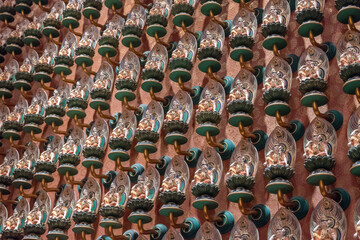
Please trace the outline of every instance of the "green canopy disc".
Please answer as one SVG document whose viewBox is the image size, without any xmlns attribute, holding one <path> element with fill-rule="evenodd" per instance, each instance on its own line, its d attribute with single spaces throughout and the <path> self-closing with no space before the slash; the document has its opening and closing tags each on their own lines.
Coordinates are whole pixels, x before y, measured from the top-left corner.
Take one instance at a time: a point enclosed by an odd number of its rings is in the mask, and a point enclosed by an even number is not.
<svg viewBox="0 0 360 240">
<path fill-rule="evenodd" d="M 2 136 L 6 139 L 8 139 L 12 138 L 14 140 L 20 140 L 21 137 L 20 132 L 14 131 L 16 130 L 8 129 L 10 130 L 5 130 L 5 132 L 3 132 Z"/>
<path fill-rule="evenodd" d="M 40 41 L 37 37 L 29 35 L 23 38 L 25 39 L 23 40 L 26 45 L 29 46 L 32 44 L 34 48 L 35 47 L 36 47 L 40 45 Z"/>
<path fill-rule="evenodd" d="M 24 3 L 19 3 L 14 6 L 16 7 L 14 7 L 16 12 L 21 13 L 23 11 L 25 15 L 29 14 L 31 11 L 31 9 L 29 5 Z"/>
<path fill-rule="evenodd" d="M 23 189 L 28 189 L 32 188 L 32 185 L 30 181 L 24 178 L 16 178 L 18 179 L 14 179 L 13 184 L 14 187 L 18 189 L 20 188 L 20 185 L 21 187 L 22 185 Z"/>
<path fill-rule="evenodd" d="M 352 78 L 350 79 L 344 83 L 343 87 L 343 91 L 348 94 L 354 95 L 356 92 L 356 88 L 360 88 L 360 78 Z"/>
<path fill-rule="evenodd" d="M 59 65 L 55 65 L 54 70 L 55 73 L 60 75 L 61 73 L 61 72 L 66 76 L 71 74 L 72 72 L 71 68 L 70 67 L 66 65 L 58 64 Z"/>
<path fill-rule="evenodd" d="M 114 7 L 116 10 L 121 8 L 123 5 L 122 1 L 118 0 L 105 0 L 105 2 L 104 3 L 107 8 L 112 9 Z"/>
<path fill-rule="evenodd" d="M 22 50 L 20 46 L 16 44 L 7 44 L 5 48 L 8 53 L 11 54 L 12 54 L 13 51 L 15 55 L 18 55 L 22 53 Z"/>
<path fill-rule="evenodd" d="M 75 114 L 76 115 L 78 119 L 82 119 L 86 117 L 86 113 L 85 113 L 84 109 L 78 108 L 69 108 L 67 112 L 67 116 L 73 119 L 75 118 Z"/>
<path fill-rule="evenodd" d="M 241 122 L 244 127 L 250 126 L 253 122 L 253 118 L 248 114 L 243 112 L 238 112 L 240 113 L 231 114 L 228 121 L 229 121 L 229 124 L 235 127 L 238 127 L 240 123 Z"/>
<path fill-rule="evenodd" d="M 156 32 L 159 38 L 160 36 L 160 38 L 165 36 L 167 32 L 166 28 L 163 26 L 159 24 L 154 24 L 147 27 L 147 34 L 152 37 L 155 37 Z"/>
<path fill-rule="evenodd" d="M 203 123 L 205 124 L 201 124 L 197 127 L 196 132 L 198 134 L 201 136 L 206 136 L 206 132 L 209 132 L 211 136 L 215 136 L 219 134 L 220 132 L 219 128 L 214 124 L 208 123 Z"/>
<path fill-rule="evenodd" d="M 74 29 L 78 28 L 80 24 L 79 23 L 77 19 L 73 17 L 67 16 L 69 17 L 64 18 L 62 21 L 62 25 L 66 27 L 67 28 L 71 27 L 70 26 L 70 24 L 73 29 Z"/>
<path fill-rule="evenodd" d="M 100 16 L 100 11 L 97 9 L 93 7 L 89 7 L 91 6 L 84 8 L 82 12 L 82 14 L 83 14 L 85 18 L 90 19 L 90 17 L 91 15 L 93 20 L 94 18 L 94 20 L 99 18 Z"/>
<path fill-rule="evenodd" d="M 344 7 L 341 9 L 340 9 L 337 15 L 337 20 L 340 22 L 344 24 L 348 24 L 349 16 L 351 16 L 353 20 L 354 24 L 355 23 L 359 21 L 360 21 L 360 8 L 356 6 L 352 5 Z"/>
<path fill-rule="evenodd" d="M 127 101 L 132 101 L 136 98 L 136 94 L 133 91 L 124 89 L 122 90 L 118 90 L 115 95 L 115 98 L 120 101 L 123 101 L 126 96 Z"/>
<path fill-rule="evenodd" d="M 74 165 L 70 164 L 63 164 L 59 165 L 59 166 L 57 170 L 60 175 L 66 175 L 67 171 L 69 175 L 72 176 L 76 175 L 78 172 L 78 171 Z"/>
<path fill-rule="evenodd" d="M 28 91 L 31 90 L 31 83 L 25 80 L 16 80 L 14 83 L 14 87 L 20 90 L 21 90 L 22 87 L 24 91 Z"/>
<path fill-rule="evenodd" d="M 173 19 L 173 24 L 178 27 L 182 27 L 182 22 L 184 22 L 184 25 L 187 27 L 193 24 L 194 20 L 192 16 L 190 14 L 184 13 L 178 13 L 180 14 L 176 14 Z"/>
<path fill-rule="evenodd" d="M 284 49 L 287 45 L 287 42 L 284 37 L 283 37 L 279 35 L 272 35 L 268 37 L 263 41 L 263 47 L 268 50 L 271 51 L 273 50 L 273 46 L 276 45 L 279 51 L 280 50 Z"/>
<path fill-rule="evenodd" d="M 39 182 L 42 182 L 43 178 L 46 183 L 52 182 L 54 179 L 54 177 L 49 172 L 41 171 L 42 172 L 38 172 L 34 174 L 34 179 Z"/>
<path fill-rule="evenodd" d="M 310 31 L 312 31 L 312 32 L 315 37 L 319 35 L 323 32 L 324 28 L 322 24 L 320 22 L 314 21 L 308 21 L 306 22 L 305 22 L 299 26 L 298 31 L 299 35 L 303 37 L 309 37 Z"/>
<path fill-rule="evenodd" d="M 53 39 L 54 38 L 60 37 L 59 36 L 60 34 L 58 29 L 55 27 L 51 26 L 47 26 L 43 28 L 42 32 L 45 36 L 49 37 L 51 33 Z"/>
<path fill-rule="evenodd" d="M 322 169 L 313 172 L 307 177 L 306 182 L 311 185 L 315 186 L 319 186 L 321 180 L 323 181 L 324 185 L 329 185 L 333 184 L 336 180 L 336 178 L 332 172 Z"/>
<path fill-rule="evenodd" d="M 105 217 L 100 221 L 99 225 L 104 228 L 107 229 L 110 227 L 112 227 L 114 229 L 118 229 L 122 227 L 122 225 L 119 221 L 118 219 L 114 218 L 105 218 Z"/>
<path fill-rule="evenodd" d="M 218 2 L 214 1 L 208 1 L 203 4 L 202 3 L 201 9 L 201 13 L 205 15 L 206 16 L 210 16 L 210 15 L 211 10 L 214 16 L 219 15 L 222 11 L 222 7 Z"/>
<path fill-rule="evenodd" d="M 304 106 L 308 107 L 312 107 L 313 102 L 316 102 L 319 107 L 324 105 L 327 104 L 328 100 L 327 96 L 324 93 L 320 92 L 310 92 L 306 94 L 301 98 L 301 104 Z"/>
<path fill-rule="evenodd" d="M 38 134 L 42 132 L 42 128 L 38 125 L 34 123 L 35 124 L 29 123 L 24 126 L 24 130 L 26 133 L 30 133 L 33 132 L 34 134 Z"/>
<path fill-rule="evenodd" d="M 75 61 L 75 62 L 78 66 L 82 66 L 83 63 L 85 63 L 85 66 L 88 67 L 93 65 L 93 61 L 92 57 L 88 56 L 89 55 L 81 54 L 83 55 L 76 56 Z"/>
<path fill-rule="evenodd" d="M 92 165 L 95 169 L 103 168 L 101 167 L 103 167 L 103 163 L 101 159 L 94 157 L 87 157 L 89 158 L 84 158 L 83 162 L 82 160 L 82 165 L 87 168 L 90 169 Z"/>
<path fill-rule="evenodd" d="M 46 236 L 47 239 L 52 240 L 66 240 L 70 237 L 65 232 L 60 229 L 56 229 L 52 230 L 48 231 L 48 232 Z"/>
<path fill-rule="evenodd" d="M 183 144 L 187 143 L 188 140 L 185 135 L 177 132 L 172 132 L 167 134 L 166 134 L 165 138 L 165 142 L 169 144 L 174 145 L 175 141 L 177 141 L 179 145 L 183 145 Z"/>
<path fill-rule="evenodd" d="M 94 229 L 92 225 L 93 224 L 88 224 L 84 222 L 81 223 L 77 224 L 75 224 L 75 225 L 72 229 L 73 232 L 77 234 L 82 234 L 82 232 L 85 232 L 85 234 L 90 234 L 94 233 Z"/>
<path fill-rule="evenodd" d="M 350 173 L 355 176 L 360 176 L 360 162 L 358 161 L 354 163 L 350 169 Z"/>
<path fill-rule="evenodd" d="M 135 48 L 140 46 L 141 44 L 141 40 L 138 36 L 130 34 L 128 35 L 123 36 L 123 37 L 122 41 L 121 41 L 123 45 L 129 48 L 130 47 L 130 43 L 132 43 L 133 47 Z"/>
<path fill-rule="evenodd" d="M 141 86 L 142 89 L 147 92 L 150 92 L 150 89 L 153 88 L 153 91 L 156 93 L 161 91 L 163 87 L 161 83 L 157 80 L 153 79 L 146 79 L 148 80 L 144 80 Z"/>
<path fill-rule="evenodd" d="M 104 57 L 105 57 L 107 53 L 109 57 L 113 57 L 117 55 L 117 53 L 116 48 L 115 48 L 111 45 L 101 45 L 100 47 L 99 45 L 98 52 L 99 54 Z"/>
<path fill-rule="evenodd" d="M 108 110 L 110 107 L 109 103 L 104 99 L 100 98 L 95 98 L 97 99 L 92 99 L 89 104 L 89 106 L 95 110 L 97 110 L 100 106 L 100 108 L 103 112 L 103 110 Z"/>
<path fill-rule="evenodd" d="M 114 160 L 112 161 L 116 161 L 118 157 L 119 159 L 120 157 L 120 161 L 126 161 L 130 159 L 130 157 L 127 151 L 123 149 L 114 149 L 113 151 L 112 149 L 108 155 L 109 159 Z"/>
<path fill-rule="evenodd" d="M 217 60 L 214 58 L 206 58 L 201 60 L 198 66 L 199 70 L 205 73 L 208 73 L 208 70 L 210 67 L 213 73 L 218 72 L 221 68 L 221 63 Z"/>
<path fill-rule="evenodd" d="M 200 198 L 197 198 L 193 201 L 192 206 L 197 209 L 202 210 L 204 209 L 204 206 L 208 206 L 206 207 L 211 210 L 212 209 L 216 209 L 218 207 L 218 203 L 212 198 L 202 197 L 198 197 Z"/>
<path fill-rule="evenodd" d="M 52 78 L 51 75 L 45 72 L 37 72 L 35 73 L 34 74 L 34 80 L 40 82 L 41 82 L 42 79 L 44 83 L 48 83 L 51 82 Z"/>
<path fill-rule="evenodd" d="M 234 61 L 240 61 L 240 56 L 243 56 L 244 61 L 249 61 L 253 58 L 253 54 L 252 50 L 246 47 L 242 46 L 238 47 L 237 47 L 231 51 L 230 56 Z"/>
<path fill-rule="evenodd" d="M 144 153 L 145 149 L 149 150 L 148 151 L 148 153 L 155 153 L 157 151 L 157 147 L 156 147 L 155 143 L 148 141 L 141 141 L 143 142 L 138 142 L 135 147 L 135 149 L 137 152 Z"/>
<path fill-rule="evenodd" d="M 266 186 L 266 191 L 273 194 L 277 194 L 280 189 L 283 194 L 291 193 L 293 190 L 293 186 L 291 182 L 283 179 L 280 180 L 276 179 L 275 180 L 271 180 Z"/>
<path fill-rule="evenodd" d="M 184 82 L 189 82 L 187 81 L 191 80 L 191 72 L 183 68 L 176 68 L 171 71 L 169 75 L 170 79 L 175 82 L 178 82 L 179 78 L 181 78 L 181 81 Z"/>
<path fill-rule="evenodd" d="M 180 206 L 173 204 L 163 204 L 159 210 L 159 214 L 163 216 L 169 217 L 171 212 L 175 217 L 183 216 L 182 215 L 184 214 L 184 210 L 182 210 Z"/>
<path fill-rule="evenodd" d="M 152 217 L 146 212 L 141 211 L 137 211 L 135 212 L 131 212 L 131 213 L 128 218 L 129 221 L 133 223 L 137 224 L 140 219 L 144 224 L 149 223 L 152 221 Z"/>
<path fill-rule="evenodd" d="M 45 122 L 46 124 L 51 126 L 54 121 L 55 126 L 61 126 L 63 123 L 62 117 L 59 116 L 54 114 L 52 114 L 47 116 L 46 115 Z"/>
<path fill-rule="evenodd" d="M 7 99 L 12 97 L 12 91 L 11 91 L 7 89 L 3 88 L 1 89 L 0 90 L 0 97 L 4 96 L 6 100 Z"/>
<path fill-rule="evenodd" d="M 254 196 L 251 191 L 243 188 L 239 188 L 241 189 L 231 191 L 228 195 L 227 199 L 231 202 L 233 202 L 238 203 L 238 202 L 240 198 L 245 202 L 251 202 L 254 198 Z"/>
<path fill-rule="evenodd" d="M 267 115 L 275 117 L 276 116 L 276 112 L 279 111 L 280 115 L 283 116 L 284 116 L 290 113 L 291 110 L 289 106 L 286 102 L 280 101 L 273 101 L 275 102 L 270 102 L 265 108 L 265 112 Z"/>
</svg>

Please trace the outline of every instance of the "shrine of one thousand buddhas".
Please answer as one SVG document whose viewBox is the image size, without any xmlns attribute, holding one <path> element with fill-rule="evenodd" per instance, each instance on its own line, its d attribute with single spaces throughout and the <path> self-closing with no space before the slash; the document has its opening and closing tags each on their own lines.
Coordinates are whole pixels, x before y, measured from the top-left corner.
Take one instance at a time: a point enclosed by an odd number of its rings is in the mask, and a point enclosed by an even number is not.
<svg viewBox="0 0 360 240">
<path fill-rule="evenodd" d="M 0 0 L 0 237 L 9 240 L 149 240 L 352 240 L 360 238 L 360 0 L 172 0 Z"/>
</svg>

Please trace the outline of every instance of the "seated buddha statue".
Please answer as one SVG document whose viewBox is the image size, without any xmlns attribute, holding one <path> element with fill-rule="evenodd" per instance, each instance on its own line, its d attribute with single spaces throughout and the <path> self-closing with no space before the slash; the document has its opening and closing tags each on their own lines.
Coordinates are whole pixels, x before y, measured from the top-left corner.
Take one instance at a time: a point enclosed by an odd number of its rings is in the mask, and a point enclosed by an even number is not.
<svg viewBox="0 0 360 240">
<path fill-rule="evenodd" d="M 136 129 L 141 130 L 152 131 L 154 129 L 156 122 L 156 116 L 152 116 L 151 114 L 146 114 L 144 118 L 142 118 L 138 125 L 138 128 Z"/>
<path fill-rule="evenodd" d="M 273 23 L 285 24 L 286 19 L 285 16 L 282 15 L 283 11 L 282 9 L 271 9 L 269 13 L 270 14 L 265 14 L 265 16 L 263 18 L 263 25 L 265 25 Z"/>
<path fill-rule="evenodd" d="M 70 204 L 70 202 L 68 201 L 62 201 L 62 202 L 54 207 L 49 217 L 50 218 L 65 219 L 68 214 L 69 211 L 71 211 Z"/>
<path fill-rule="evenodd" d="M 332 228 L 332 227 L 329 226 L 328 220 L 322 220 L 319 225 L 316 226 L 312 232 L 312 240 L 334 240 L 338 239 L 337 232 L 337 227 Z"/>
<path fill-rule="evenodd" d="M 312 0 L 302 0 L 298 1 L 298 2 L 296 6 L 296 12 L 300 12 L 306 9 L 320 9 L 320 3 L 318 1 Z"/>
<path fill-rule="evenodd" d="M 75 207 L 75 211 L 80 212 L 90 212 L 94 211 L 92 210 L 96 205 L 95 194 L 93 193 L 91 194 L 87 194 L 78 200 Z"/>
<path fill-rule="evenodd" d="M 305 151 L 304 156 L 308 158 L 315 156 L 327 156 L 328 154 L 329 148 L 327 144 L 328 143 L 324 141 L 323 136 L 319 135 L 314 135 L 311 140 L 307 143 L 305 147 Z"/>
<path fill-rule="evenodd" d="M 272 150 L 267 153 L 265 161 L 264 166 L 269 167 L 273 165 L 281 165 L 285 166 L 288 165 L 288 161 L 286 152 L 284 152 L 283 147 L 278 145 L 276 145 Z"/>
<path fill-rule="evenodd" d="M 355 147 L 359 145 L 360 143 L 360 129 L 358 128 L 354 130 L 353 130 L 350 135 L 350 140 L 348 144 L 349 147 Z"/>
<path fill-rule="evenodd" d="M 163 181 L 160 189 L 161 193 L 163 191 L 168 191 L 177 192 L 181 191 L 181 186 L 183 179 L 184 178 L 180 175 L 182 174 L 177 174 L 175 171 L 171 170 L 171 171 L 168 175 Z"/>
<path fill-rule="evenodd" d="M 217 99 L 215 95 L 214 98 L 209 94 L 208 94 L 199 102 L 197 112 L 212 112 L 216 110 L 216 105 Z"/>
<path fill-rule="evenodd" d="M 240 84 L 239 86 L 239 84 L 235 86 L 230 92 L 228 102 L 229 100 L 229 103 L 235 100 L 241 100 L 245 101 L 249 99 L 249 93 L 248 89 L 244 87 Z"/>
<path fill-rule="evenodd" d="M 54 162 L 55 158 L 55 156 L 56 156 L 54 152 L 50 150 L 46 150 L 42 152 L 39 158 L 40 161 L 49 162 Z"/>
<path fill-rule="evenodd" d="M 73 155 L 77 154 L 79 147 L 74 141 L 70 140 L 70 141 L 68 140 L 63 146 L 61 150 L 61 154 L 75 154 Z"/>
<path fill-rule="evenodd" d="M 208 184 L 213 183 L 214 179 L 214 174 L 216 171 L 213 167 L 209 165 L 209 166 L 205 163 L 197 170 L 196 171 L 194 176 L 194 180 L 195 184 L 199 183 L 203 183 Z"/>
<path fill-rule="evenodd" d="M 116 190 L 116 188 L 113 189 L 116 191 L 110 191 L 105 194 L 103 199 L 102 206 L 108 207 L 106 206 L 113 207 L 118 206 L 118 205 L 120 201 L 120 195 Z"/>
<path fill-rule="evenodd" d="M 279 89 L 284 88 L 282 89 L 286 89 L 287 82 L 285 78 L 284 80 L 284 76 L 282 73 L 278 72 L 272 72 L 270 76 L 269 77 L 265 79 L 264 84 L 264 90 L 267 90 L 275 88 Z"/>
</svg>

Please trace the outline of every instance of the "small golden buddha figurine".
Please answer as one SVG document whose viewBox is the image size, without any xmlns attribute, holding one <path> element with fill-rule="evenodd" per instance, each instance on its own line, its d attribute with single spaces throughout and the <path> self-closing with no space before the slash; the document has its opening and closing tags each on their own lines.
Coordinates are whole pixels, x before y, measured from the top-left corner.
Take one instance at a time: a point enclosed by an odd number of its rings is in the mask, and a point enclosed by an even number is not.
<svg viewBox="0 0 360 240">
<path fill-rule="evenodd" d="M 42 152 L 39 159 L 41 161 L 49 162 L 53 162 L 55 159 L 55 153 L 49 150 L 46 150 Z"/>
<path fill-rule="evenodd" d="M 267 90 L 274 88 L 278 88 L 279 89 L 281 88 L 286 89 L 286 81 L 283 77 L 283 75 L 282 73 L 275 72 L 271 73 L 271 76 L 266 79 L 265 80 L 264 85 L 264 89 Z"/>
<path fill-rule="evenodd" d="M 318 1 L 312 0 L 300 0 L 302 1 L 298 1 L 296 8 L 296 12 L 300 12 L 306 9 L 320 9 L 320 3 Z"/>
<path fill-rule="evenodd" d="M 110 139 L 117 138 L 127 138 L 127 137 L 129 133 L 129 128 L 122 126 L 117 126 L 112 132 L 110 136 Z"/>
<path fill-rule="evenodd" d="M 269 14 L 266 14 L 263 18 L 263 25 L 268 25 L 266 24 L 274 23 L 285 24 L 286 20 L 285 16 L 282 15 L 283 11 L 280 9 L 271 9 Z"/>
<path fill-rule="evenodd" d="M 8 115 L 7 119 L 8 121 L 19 122 L 21 120 L 22 116 L 22 114 L 17 112 L 12 112 Z"/>
<path fill-rule="evenodd" d="M 231 37 L 242 36 L 250 36 L 250 35 L 252 31 L 250 27 L 249 28 L 249 23 L 241 19 L 231 31 Z"/>
<path fill-rule="evenodd" d="M 27 110 L 27 114 L 40 114 L 41 110 L 41 106 L 37 104 L 33 104 L 29 106 Z"/>
<path fill-rule="evenodd" d="M 95 195 L 94 193 L 90 193 L 90 194 L 83 196 L 85 197 L 80 198 L 76 204 L 75 211 L 80 212 L 91 212 L 94 206 L 95 208 L 96 204 Z"/>
<path fill-rule="evenodd" d="M 178 175 L 173 171 L 171 171 L 169 175 L 163 180 L 160 190 L 161 192 L 164 191 L 170 191 L 175 192 L 180 191 L 180 189 L 183 178 L 180 174 Z"/>
<path fill-rule="evenodd" d="M 64 144 L 61 150 L 61 154 L 76 154 L 78 149 L 78 146 L 72 141 L 68 141 L 68 142 Z"/>
<path fill-rule="evenodd" d="M 12 170 L 12 166 L 8 164 L 4 165 L 3 163 L 1 166 L 0 164 L 0 176 L 9 176 L 9 174 L 10 174 Z"/>
<path fill-rule="evenodd" d="M 2 72 L 0 74 L 0 81 L 8 81 L 10 79 L 11 75 L 11 73 L 6 71 Z"/>
<path fill-rule="evenodd" d="M 328 154 L 329 148 L 326 142 L 324 142 L 323 137 L 320 135 L 316 135 L 306 144 L 305 149 L 305 157 L 309 158 L 315 156 L 327 156 Z"/>
<path fill-rule="evenodd" d="M 101 146 L 102 141 L 102 137 L 101 136 L 97 136 L 91 135 L 88 137 L 87 138 L 85 142 L 85 147 L 97 147 Z"/>
<path fill-rule="evenodd" d="M 65 219 L 68 213 L 70 205 L 70 203 L 69 201 L 65 201 L 60 204 L 56 205 L 53 209 L 49 217 L 50 218 L 52 218 Z"/>
<path fill-rule="evenodd" d="M 207 94 L 199 103 L 197 112 L 210 112 L 215 111 L 216 107 L 217 98 L 213 99 L 210 94 Z"/>
<path fill-rule="evenodd" d="M 130 199 L 144 199 L 148 197 L 149 196 L 150 186 L 152 185 L 152 181 L 150 180 L 145 183 L 145 181 L 141 181 L 134 185 L 132 188 L 130 195 Z"/>
<path fill-rule="evenodd" d="M 60 96 L 56 95 L 53 96 L 48 99 L 47 105 L 50 106 L 56 106 L 61 104 L 62 100 L 62 98 Z"/>
<path fill-rule="evenodd" d="M 322 70 L 319 65 L 321 64 L 319 62 L 311 61 L 306 61 L 305 65 L 303 65 L 299 68 L 298 72 L 298 76 L 297 78 L 301 81 L 305 81 L 308 79 L 319 79 L 323 78 L 321 76 Z"/>
<path fill-rule="evenodd" d="M 21 169 L 31 169 L 32 163 L 32 161 L 26 158 L 23 158 L 16 163 L 16 168 Z"/>
<path fill-rule="evenodd" d="M 227 174 L 227 175 L 231 176 L 236 175 L 241 175 L 248 176 L 250 173 L 250 168 L 249 163 L 248 163 L 246 158 L 244 157 L 240 158 L 242 159 L 236 161 L 232 164 L 231 165 Z"/>
<path fill-rule="evenodd" d="M 22 220 L 21 215 L 13 215 L 9 217 L 6 221 L 6 225 L 5 229 L 10 230 L 21 230 L 18 228 L 20 228 L 22 224 Z M 23 213 L 22 215 L 24 215 Z"/>
<path fill-rule="evenodd" d="M 41 221 L 43 216 L 43 212 L 41 210 L 43 209 L 38 208 L 38 209 L 34 211 L 34 210 L 30 212 L 26 219 L 26 224 L 41 224 Z"/>
<path fill-rule="evenodd" d="M 283 150 L 283 147 L 276 145 L 273 150 L 269 151 L 266 157 L 264 165 L 265 166 L 269 167 L 273 165 L 281 165 L 285 166 L 288 165 L 287 160 L 288 162 L 287 155 Z"/>
<path fill-rule="evenodd" d="M 337 232 L 337 228 L 335 225 L 333 228 L 328 225 L 332 223 L 328 223 L 329 220 L 322 220 L 319 225 L 315 227 L 312 233 L 312 240 L 334 240 L 338 239 Z"/>
<path fill-rule="evenodd" d="M 71 56 L 72 54 L 72 50 L 69 43 L 67 42 L 65 42 L 63 46 L 61 48 L 58 54 L 60 56 Z"/>
<path fill-rule="evenodd" d="M 103 203 L 102 201 L 102 206 L 106 206 L 113 207 L 118 206 L 120 198 L 120 194 L 118 192 L 112 191 L 108 191 L 104 196 Z"/>
<path fill-rule="evenodd" d="M 230 91 L 229 98 L 229 102 L 231 102 L 235 100 L 243 100 L 245 101 L 249 99 L 249 91 L 245 88 L 241 86 L 238 85 Z"/>
<path fill-rule="evenodd" d="M 214 174 L 216 171 L 212 166 L 208 166 L 205 162 L 198 170 L 196 170 L 194 177 L 195 184 L 200 183 L 204 183 L 208 184 L 213 183 L 214 179 Z"/>
</svg>

